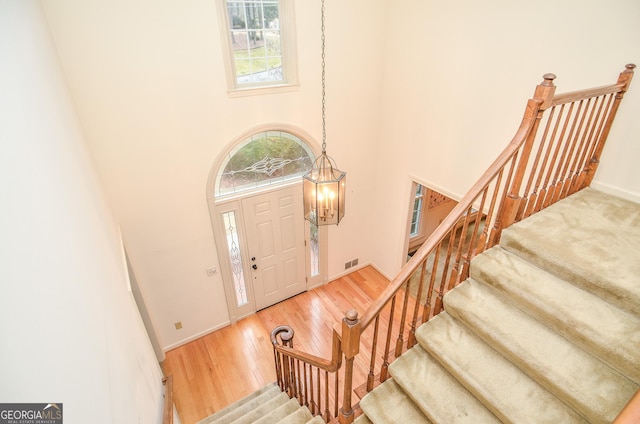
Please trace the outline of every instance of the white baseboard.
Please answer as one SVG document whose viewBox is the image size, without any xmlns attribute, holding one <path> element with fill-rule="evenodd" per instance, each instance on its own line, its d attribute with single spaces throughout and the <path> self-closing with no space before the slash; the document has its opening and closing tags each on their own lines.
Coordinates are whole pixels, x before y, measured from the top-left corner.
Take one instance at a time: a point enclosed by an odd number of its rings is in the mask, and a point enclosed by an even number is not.
<svg viewBox="0 0 640 424">
<path fill-rule="evenodd" d="M 230 320 L 225 322 L 198 333 L 195 334 L 163 348 L 163 350 L 165 353 L 169 351 L 192 341 L 211 333 L 227 326 L 231 324 Z"/>
<path fill-rule="evenodd" d="M 609 194 L 626 199 L 635 203 L 640 204 L 640 194 L 627 191 L 601 182 L 593 181 L 591 187 L 595 189 L 603 192 Z"/>
<path fill-rule="evenodd" d="M 393 278 L 394 277 L 390 277 L 378 267 L 374 264 L 372 263 L 367 264 L 371 266 L 375 269 L 375 270 L 384 276 L 387 280 L 391 281 Z"/>
<path fill-rule="evenodd" d="M 389 280 L 392 280 L 374 264 L 369 262 L 365 263 L 359 264 L 350 268 L 349 268 L 343 272 L 340 273 L 333 276 L 328 279 L 327 283 L 338 279 L 355 271 L 357 271 L 364 268 L 368 266 L 372 267 L 386 278 Z"/>
</svg>

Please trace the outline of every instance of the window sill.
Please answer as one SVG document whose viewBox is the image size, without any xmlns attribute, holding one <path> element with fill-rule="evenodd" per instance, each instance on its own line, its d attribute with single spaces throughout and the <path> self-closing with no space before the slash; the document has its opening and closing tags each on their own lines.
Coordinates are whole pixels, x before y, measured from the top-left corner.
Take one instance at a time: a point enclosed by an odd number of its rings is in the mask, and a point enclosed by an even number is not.
<svg viewBox="0 0 640 424">
<path fill-rule="evenodd" d="M 247 87 L 230 89 L 228 92 L 229 97 L 232 98 L 249 96 L 260 95 L 276 94 L 286 92 L 298 91 L 301 85 L 297 84 L 283 84 L 267 86 Z"/>
</svg>

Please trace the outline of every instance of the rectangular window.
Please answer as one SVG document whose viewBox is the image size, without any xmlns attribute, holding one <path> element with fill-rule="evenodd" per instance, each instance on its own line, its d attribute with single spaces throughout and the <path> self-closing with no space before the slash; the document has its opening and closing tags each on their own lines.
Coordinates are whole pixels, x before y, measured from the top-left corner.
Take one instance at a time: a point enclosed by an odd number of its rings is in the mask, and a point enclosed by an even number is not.
<svg viewBox="0 0 640 424">
<path fill-rule="evenodd" d="M 292 0 L 222 0 L 225 5 L 227 50 L 226 59 L 230 90 L 241 90 L 253 88 L 261 88 L 297 84 L 297 77 L 294 64 L 295 57 Z"/>
<path fill-rule="evenodd" d="M 310 258 L 309 256 L 310 268 L 309 273 L 311 277 L 317 277 L 320 273 L 319 264 L 320 260 L 319 256 L 319 250 L 318 227 L 314 224 L 309 221 L 309 241 L 310 245 L 309 252 Z"/>
<path fill-rule="evenodd" d="M 414 237 L 420 234 L 420 229 L 423 209 L 424 197 L 424 187 L 420 184 L 416 184 L 416 190 L 414 200 L 414 204 L 413 208 L 411 225 L 410 230 L 410 237 Z"/>
<path fill-rule="evenodd" d="M 235 211 L 231 211 L 222 214 L 225 228 L 228 252 L 231 264 L 231 267 L 234 283 L 236 302 L 238 307 L 242 306 L 248 303 L 248 300 L 243 266 L 237 227 L 236 222 Z"/>
</svg>

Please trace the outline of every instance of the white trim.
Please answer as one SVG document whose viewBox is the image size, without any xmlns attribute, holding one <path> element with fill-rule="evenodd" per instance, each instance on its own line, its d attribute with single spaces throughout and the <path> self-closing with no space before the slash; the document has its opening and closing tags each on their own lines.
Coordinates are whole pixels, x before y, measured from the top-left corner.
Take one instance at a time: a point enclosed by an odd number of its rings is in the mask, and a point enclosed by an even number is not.
<svg viewBox="0 0 640 424">
<path fill-rule="evenodd" d="M 225 321 L 225 322 L 193 335 L 181 340 L 177 342 L 162 348 L 165 353 L 190 342 L 207 335 L 230 325 L 232 321 Z"/>
<path fill-rule="evenodd" d="M 360 270 L 369 266 L 373 267 L 377 271 L 384 276 L 387 280 L 391 281 L 391 279 L 382 271 L 377 266 L 370 262 L 364 262 L 366 263 L 359 264 L 348 269 L 331 277 L 325 284 L 330 283 L 349 274 Z M 318 285 L 314 287 L 318 287 Z"/>
<path fill-rule="evenodd" d="M 623 198 L 632 202 L 640 204 L 640 194 L 631 192 L 617 187 L 612 186 L 608 184 L 595 181 L 592 181 L 591 187 L 602 192 Z"/>
<path fill-rule="evenodd" d="M 216 198 L 215 193 L 215 188 L 218 172 L 229 153 L 233 151 L 251 135 L 267 131 L 282 131 L 293 135 L 300 139 L 313 153 L 316 158 L 321 152 L 320 145 L 306 132 L 294 126 L 286 124 L 262 124 L 248 130 L 227 144 L 225 149 L 221 150 L 215 159 L 209 172 L 206 189 L 206 195 L 209 212 L 221 273 L 229 315 L 230 322 L 234 323 L 243 317 L 256 312 L 253 288 L 250 281 L 246 281 L 247 289 L 251 294 L 249 303 L 239 307 L 235 304 L 235 293 L 232 286 L 229 282 L 233 280 L 230 269 L 228 254 L 224 240 L 226 239 L 225 230 L 220 226 L 221 212 L 232 209 L 239 214 L 236 218 L 243 216 L 242 205 L 243 198 L 277 190 L 301 183 L 302 178 L 272 185 L 266 185 L 253 190 L 242 191 L 235 194 Z M 313 288 L 327 283 L 328 265 L 328 232 L 322 226 L 320 230 L 323 235 L 320 240 L 321 255 L 320 282 L 314 282 Z M 241 243 L 241 250 L 243 259 L 249 257 L 246 251 L 246 243 Z M 244 238 L 243 222 L 237 222 L 240 237 Z M 245 275 L 250 275 L 248 264 L 243 261 Z M 308 284 L 306 290 L 310 290 Z"/>
<path fill-rule="evenodd" d="M 448 197 L 458 202 L 462 199 L 463 196 L 452 192 L 439 186 L 439 185 L 435 184 L 416 176 L 412 174 L 408 174 L 413 183 L 414 181 L 424 186 Z"/>
<path fill-rule="evenodd" d="M 294 84 L 282 84 L 270 86 L 246 87 L 230 89 L 227 90 L 227 93 L 230 98 L 236 98 L 248 96 L 283 93 L 297 91 L 300 89 L 300 85 L 296 83 Z"/>
</svg>

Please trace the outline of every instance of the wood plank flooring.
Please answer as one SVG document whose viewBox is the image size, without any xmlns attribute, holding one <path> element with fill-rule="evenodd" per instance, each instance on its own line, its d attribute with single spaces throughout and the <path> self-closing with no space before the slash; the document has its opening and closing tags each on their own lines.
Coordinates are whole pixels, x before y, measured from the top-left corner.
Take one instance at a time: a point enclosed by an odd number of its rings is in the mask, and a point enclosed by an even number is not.
<svg viewBox="0 0 640 424">
<path fill-rule="evenodd" d="M 270 331 L 278 325 L 288 324 L 295 330 L 294 347 L 328 359 L 331 353 L 332 327 L 343 318 L 345 310 L 354 308 L 361 314 L 388 284 L 388 280 L 373 268 L 369 266 L 342 277 L 326 285 L 294 297 L 241 320 L 234 324 L 167 352 L 163 367 L 165 375 L 173 375 L 174 401 L 183 424 L 193 424 L 276 379 L 270 340 Z M 369 358 L 362 354 L 354 367 L 354 383 L 359 384 L 367 380 Z M 363 345 L 372 345 L 368 330 L 363 336 Z"/>
</svg>

